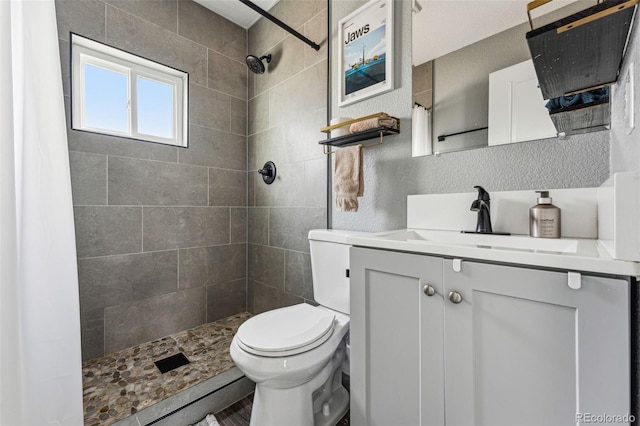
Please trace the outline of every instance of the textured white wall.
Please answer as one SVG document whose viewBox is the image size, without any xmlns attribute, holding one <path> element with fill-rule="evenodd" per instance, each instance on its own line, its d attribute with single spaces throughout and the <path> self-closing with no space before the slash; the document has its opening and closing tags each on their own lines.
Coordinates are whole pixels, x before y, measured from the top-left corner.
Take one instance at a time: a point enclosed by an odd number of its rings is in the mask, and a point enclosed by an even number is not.
<svg viewBox="0 0 640 426">
<path fill-rule="evenodd" d="M 404 227 L 406 220 L 406 195 L 413 193 L 417 190 L 416 182 L 412 176 L 402 172 L 398 174 L 396 170 L 411 161 L 411 79 L 412 75 L 411 62 L 411 2 L 400 0 L 394 2 L 394 21 L 395 25 L 394 42 L 395 65 L 394 70 L 394 90 L 383 94 L 342 108 L 338 107 L 338 94 L 337 87 L 338 65 L 337 57 L 338 21 L 367 1 L 330 0 L 332 9 L 331 18 L 331 39 L 332 43 L 331 60 L 331 116 L 359 117 L 382 111 L 399 118 L 401 122 L 401 134 L 386 138 L 382 145 L 365 149 L 364 154 L 365 194 L 359 201 L 359 211 L 355 213 L 336 212 L 334 197 L 331 202 L 333 206 L 331 218 L 332 227 L 338 229 L 353 229 L 369 231 Z"/>
<path fill-rule="evenodd" d="M 640 91 L 640 31 L 636 22 L 631 34 L 626 56 L 623 61 L 618 83 L 612 87 L 612 109 L 611 114 L 612 118 L 611 143 L 611 173 L 640 170 L 640 140 L 638 127 L 640 118 L 640 97 L 637 95 Z M 632 64 L 633 71 L 634 91 L 629 96 L 634 98 L 635 128 L 631 129 L 628 124 L 627 116 L 632 112 L 627 113 L 625 106 L 627 95 L 628 76 Z"/>
<path fill-rule="evenodd" d="M 332 41 L 331 66 L 331 116 L 343 116 L 358 117 L 381 111 L 397 116 L 402 120 L 402 134 L 385 139 L 384 145 L 365 149 L 365 194 L 360 200 L 359 212 L 353 213 L 338 212 L 332 206 L 331 223 L 333 228 L 379 231 L 406 227 L 406 195 L 473 191 L 473 185 L 483 185 L 488 191 L 590 187 L 598 186 L 609 177 L 609 160 L 611 132 L 606 131 L 574 136 L 565 139 L 545 140 L 503 146 L 489 147 L 428 157 L 411 158 L 411 1 L 395 0 L 395 87 L 393 91 L 342 108 L 338 107 L 337 77 L 337 21 L 366 2 L 362 1 L 331 0 L 331 20 Z M 620 151 L 621 160 L 613 160 L 613 168 L 622 167 L 626 170 L 637 166 L 622 164 L 627 155 L 637 155 L 639 149 L 632 135 L 614 142 L 616 152 Z"/>
</svg>

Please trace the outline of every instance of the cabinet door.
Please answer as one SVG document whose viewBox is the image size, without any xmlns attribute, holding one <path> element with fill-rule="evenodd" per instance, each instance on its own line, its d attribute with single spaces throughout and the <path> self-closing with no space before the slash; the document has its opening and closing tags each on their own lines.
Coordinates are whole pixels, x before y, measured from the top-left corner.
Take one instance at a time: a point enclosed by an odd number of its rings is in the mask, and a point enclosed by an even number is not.
<svg viewBox="0 0 640 426">
<path fill-rule="evenodd" d="M 445 390 L 447 426 L 470 425 L 575 425 L 578 413 L 625 415 L 630 410 L 629 333 L 629 288 L 628 281 L 587 276 L 582 276 L 582 287 L 576 291 L 568 287 L 567 273 L 554 272 L 468 262 L 463 262 L 461 272 L 453 272 L 452 262 L 448 260 L 444 264 L 445 292 L 458 292 L 463 300 L 456 305 L 448 299 L 445 304 Z"/>
<path fill-rule="evenodd" d="M 350 257 L 351 283 L 351 424 L 360 426 L 425 425 L 442 426 L 444 422 L 443 326 L 442 259 L 370 249 L 352 248 Z M 431 285 L 436 293 L 428 297 L 423 290 L 426 285 Z"/>
<path fill-rule="evenodd" d="M 538 81 L 532 59 L 489 74 L 488 144 L 491 146 L 553 137 L 557 137 L 557 131 L 545 106 L 546 103 L 538 86 Z"/>
</svg>

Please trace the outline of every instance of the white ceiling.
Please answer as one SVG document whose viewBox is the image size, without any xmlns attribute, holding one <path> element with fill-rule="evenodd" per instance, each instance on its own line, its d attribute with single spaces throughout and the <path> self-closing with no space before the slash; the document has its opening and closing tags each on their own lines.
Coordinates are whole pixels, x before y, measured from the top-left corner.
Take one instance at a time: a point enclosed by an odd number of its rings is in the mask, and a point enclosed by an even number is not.
<svg viewBox="0 0 640 426">
<path fill-rule="evenodd" d="M 423 10 L 413 16 L 412 45 L 413 64 L 418 65 L 481 40 L 492 35 L 527 21 L 526 5 L 530 0 L 416 0 Z M 250 28 L 261 16 L 238 0 L 194 0 L 198 3 L 246 29 Z M 533 11 L 531 16 L 536 17 L 579 0 L 555 0 Z M 279 0 L 252 0 L 256 4 L 268 12 Z"/>
<path fill-rule="evenodd" d="M 527 7 L 528 0 L 416 0 L 423 10 L 413 16 L 412 41 L 412 48 L 413 64 L 418 65 L 476 42 L 527 21 Z M 557 0 L 531 12 L 534 18 L 578 0 Z"/>
<path fill-rule="evenodd" d="M 261 15 L 249 8 L 238 0 L 195 0 L 196 2 L 220 15 L 246 29 L 250 28 L 261 16 Z M 251 0 L 258 6 L 267 11 L 271 9 L 279 0 Z"/>
</svg>

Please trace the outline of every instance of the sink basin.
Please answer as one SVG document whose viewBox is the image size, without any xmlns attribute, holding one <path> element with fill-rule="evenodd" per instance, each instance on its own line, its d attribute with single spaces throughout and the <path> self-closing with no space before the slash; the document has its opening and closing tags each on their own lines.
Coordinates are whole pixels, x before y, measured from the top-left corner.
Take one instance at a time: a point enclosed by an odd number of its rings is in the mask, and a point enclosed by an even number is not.
<svg viewBox="0 0 640 426">
<path fill-rule="evenodd" d="M 432 230 L 411 228 L 347 237 L 347 243 L 355 247 L 405 252 L 419 254 L 432 255 L 464 260 L 483 260 L 505 264 L 528 265 L 566 270 L 604 273 L 609 274 L 638 276 L 640 272 L 637 262 L 626 262 L 612 259 L 599 240 L 586 238 L 563 238 L 557 239 L 535 238 L 524 235 L 469 234 L 458 231 Z"/>
<path fill-rule="evenodd" d="M 453 231 L 442 231 L 432 230 L 408 229 L 394 232 L 377 234 L 376 238 L 420 244 L 459 245 L 491 248 L 498 249 L 553 252 L 560 253 L 576 253 L 578 249 L 578 241 L 570 239 L 552 239 L 536 238 L 520 235 L 504 235 L 482 234 L 464 233 Z"/>
</svg>

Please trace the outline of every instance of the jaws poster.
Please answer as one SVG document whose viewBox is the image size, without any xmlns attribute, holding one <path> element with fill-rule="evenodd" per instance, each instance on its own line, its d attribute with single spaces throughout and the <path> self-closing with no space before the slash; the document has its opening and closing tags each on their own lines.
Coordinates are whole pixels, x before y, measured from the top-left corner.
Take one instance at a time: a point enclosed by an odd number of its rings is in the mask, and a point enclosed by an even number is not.
<svg viewBox="0 0 640 426">
<path fill-rule="evenodd" d="M 391 54 L 392 44 L 392 10 L 393 4 L 392 0 L 373 0 L 342 20 L 339 25 L 340 35 L 340 98 L 339 105 L 345 105 L 388 90 L 392 89 L 392 58 Z"/>
</svg>

